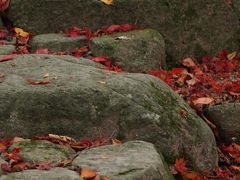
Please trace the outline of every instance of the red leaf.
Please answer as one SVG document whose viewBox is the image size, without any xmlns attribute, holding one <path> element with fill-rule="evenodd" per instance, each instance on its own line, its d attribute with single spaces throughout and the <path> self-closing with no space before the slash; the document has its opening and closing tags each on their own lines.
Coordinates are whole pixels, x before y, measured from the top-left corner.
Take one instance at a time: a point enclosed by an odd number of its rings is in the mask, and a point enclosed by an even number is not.
<svg viewBox="0 0 240 180">
<path fill-rule="evenodd" d="M 9 54 L 11 55 L 6 55 L 1 58 L 0 57 L 0 62 L 8 61 L 12 59 L 14 55 L 15 54 Z"/>
<path fill-rule="evenodd" d="M 102 56 L 98 57 L 91 58 L 92 61 L 98 62 L 108 67 L 111 67 L 112 65 L 111 61 L 108 57 Z"/>
<path fill-rule="evenodd" d="M 185 68 L 173 68 L 171 72 L 174 74 L 179 75 L 177 74 L 182 74 L 183 72 L 187 72 Z"/>
<path fill-rule="evenodd" d="M 52 166 L 51 162 L 42 162 L 38 164 L 37 164 L 36 168 L 40 170 L 48 170 L 52 168 Z"/>
<path fill-rule="evenodd" d="M 105 33 L 109 34 L 120 30 L 121 26 L 119 25 L 112 25 L 110 26 L 106 29 L 104 33 Z"/>
<path fill-rule="evenodd" d="M 76 37 L 82 34 L 84 32 L 82 30 L 76 27 L 73 27 L 69 30 L 65 30 L 65 34 L 66 32 L 67 36 L 72 37 Z"/>
<path fill-rule="evenodd" d="M 0 39 L 5 39 L 6 38 L 8 34 L 7 30 L 3 29 L 1 29 L 0 32 Z M 2 41 L 2 43 L 3 43 L 3 42 Z"/>
<path fill-rule="evenodd" d="M 174 167 L 175 165 L 175 169 L 180 173 L 183 174 L 189 169 L 186 168 L 186 164 L 184 159 L 176 159 L 175 163 Z"/>
<path fill-rule="evenodd" d="M 4 150 L 8 150 L 7 149 L 12 143 L 13 138 L 7 138 L 9 139 L 4 139 L 0 140 L 0 153 L 6 151 Z"/>
<path fill-rule="evenodd" d="M 46 48 L 40 48 L 36 50 L 35 53 L 36 54 L 49 54 L 49 50 Z"/>
<path fill-rule="evenodd" d="M 120 26 L 119 30 L 124 31 L 129 31 L 135 29 L 136 29 L 136 25 L 127 24 L 124 24 L 120 25 Z"/>
<path fill-rule="evenodd" d="M 8 172 L 12 172 L 12 170 L 11 166 L 7 163 L 2 163 L 1 165 L 1 169 L 4 171 Z"/>
<path fill-rule="evenodd" d="M 81 47 L 77 49 L 72 52 L 73 56 L 77 57 L 81 57 L 84 53 L 88 52 L 88 48 L 86 47 Z"/>
<path fill-rule="evenodd" d="M 102 27 L 100 30 L 100 32 L 107 34 L 110 34 L 114 32 L 123 31 L 129 31 L 137 28 L 136 25 L 125 24 L 119 25 L 113 24 L 115 25 L 112 25 L 108 27 Z"/>
<path fill-rule="evenodd" d="M 28 162 L 22 162 L 14 164 L 14 166 L 12 168 L 13 171 L 21 171 L 26 170 L 31 168 L 33 166 Z"/>
<path fill-rule="evenodd" d="M 6 153 L 6 152 L 2 154 L 8 159 L 8 160 L 14 162 L 15 163 L 23 161 L 22 160 L 22 159 L 19 155 L 19 154 L 21 150 L 21 148 L 14 148 L 11 153 Z"/>
<path fill-rule="evenodd" d="M 2 12 L 6 10 L 7 8 L 8 10 L 10 0 L 0 0 L 0 11 L 2 11 Z"/>
<path fill-rule="evenodd" d="M 42 85 L 49 84 L 49 81 L 48 80 L 38 81 L 29 79 L 27 80 L 28 84 L 35 85 Z"/>
<path fill-rule="evenodd" d="M 90 59 L 94 61 L 97 62 L 104 62 L 108 61 L 108 58 L 104 56 L 100 56 L 102 57 L 95 57 Z"/>
<path fill-rule="evenodd" d="M 221 59 L 229 59 L 227 58 L 228 54 L 228 51 L 225 49 L 224 49 L 220 51 L 217 56 Z"/>
</svg>

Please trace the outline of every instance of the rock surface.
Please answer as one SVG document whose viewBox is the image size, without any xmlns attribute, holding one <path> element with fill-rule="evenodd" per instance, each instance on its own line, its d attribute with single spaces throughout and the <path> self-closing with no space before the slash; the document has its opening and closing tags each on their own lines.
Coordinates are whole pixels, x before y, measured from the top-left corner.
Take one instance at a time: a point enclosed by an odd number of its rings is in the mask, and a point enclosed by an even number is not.
<svg viewBox="0 0 240 180">
<path fill-rule="evenodd" d="M 157 29 L 164 37 L 166 41 L 168 64 L 175 63 L 184 56 L 194 55 L 200 57 L 206 54 L 213 54 L 224 48 L 228 48 L 232 50 L 239 50 L 239 44 L 240 34 L 239 17 L 240 1 L 233 1 L 234 9 L 224 1 L 214 0 L 209 1 L 203 0 L 160 0 L 114 0 L 114 6 L 108 6 L 96 0 L 71 0 L 71 4 L 68 0 L 43 0 L 39 1 L 33 0 L 11 0 L 11 2 L 8 14 L 15 26 L 24 28 L 28 31 L 36 33 L 42 33 L 57 32 L 66 28 L 70 28 L 74 26 L 87 27 L 97 29 L 104 25 L 121 24 L 125 23 L 136 24 L 142 27 Z"/>
<path fill-rule="evenodd" d="M 20 154 L 19 154 L 23 159 L 24 161 L 29 162 L 37 162 L 35 163 L 44 162 L 59 162 L 65 160 L 70 159 L 75 155 L 75 151 L 72 149 L 62 145 L 54 144 L 48 141 L 40 140 L 33 140 L 31 141 L 25 141 L 14 143 L 10 148 L 10 150 L 17 147 L 21 148 Z"/>
<path fill-rule="evenodd" d="M 209 107 L 206 111 L 206 115 L 219 129 L 219 133 L 221 140 L 228 142 L 234 142 L 232 141 L 240 142 L 240 103 L 227 103 L 225 104 L 216 105 Z"/>
<path fill-rule="evenodd" d="M 202 170 L 207 169 L 211 170 L 215 167 L 217 160 L 216 144 L 213 134 L 208 126 L 195 114 L 191 108 L 162 81 L 150 75 L 129 73 L 118 73 L 95 68 L 94 65 L 89 66 L 86 60 L 81 60 L 68 56 L 40 55 L 17 55 L 12 60 L 0 63 L 0 72 L 6 74 L 0 86 L 0 126 L 1 128 L 0 137 L 16 136 L 31 137 L 35 135 L 52 134 L 62 134 L 77 138 L 90 137 L 95 137 L 100 134 L 108 138 L 113 134 L 124 140 L 144 140 L 152 143 L 156 146 L 157 150 L 163 154 L 167 161 L 172 163 L 178 157 L 187 157 L 196 169 Z M 33 85 L 26 82 L 28 80 L 37 81 L 48 80 L 49 84 L 41 85 Z M 186 116 L 181 116 L 180 110 L 186 111 Z M 47 80 L 42 77 L 47 73 L 50 73 Z"/>
<path fill-rule="evenodd" d="M 0 180 L 17 180 L 15 179 L 22 180 L 83 180 L 79 175 L 77 172 L 73 171 L 63 168 L 54 168 L 47 171 L 41 170 L 27 170 L 20 172 L 12 173 L 0 177 Z"/>
<path fill-rule="evenodd" d="M 130 141 L 124 144 L 116 145 L 111 145 L 99 147 L 83 151 L 74 160 L 72 164 L 77 167 L 95 169 L 99 175 L 106 176 L 112 180 L 144 180 L 148 179 L 157 180 L 167 180 L 174 179 L 170 173 L 167 166 L 165 164 L 162 156 L 158 154 L 154 147 L 151 143 L 140 141 Z"/>
<path fill-rule="evenodd" d="M 128 32 L 120 33 L 115 33 L 111 35 L 104 36 L 93 38 L 90 43 L 90 50 L 94 56 L 106 56 L 110 58 L 113 62 L 118 65 L 124 70 L 128 72 L 146 72 L 153 71 L 159 69 L 160 65 L 165 66 L 166 62 L 165 61 L 165 44 L 163 38 L 159 32 L 151 29 L 147 29 L 143 30 L 137 30 Z"/>
<path fill-rule="evenodd" d="M 15 51 L 16 51 L 15 48 L 15 46 L 13 45 L 0 45 L 0 55 L 6 55 L 10 54 Z"/>
<path fill-rule="evenodd" d="M 77 48 L 81 47 L 85 45 L 85 38 L 84 36 L 72 37 L 67 37 L 66 35 L 62 34 L 55 34 L 51 33 L 53 34 L 42 34 L 34 36 L 32 40 L 30 41 L 31 51 L 34 52 L 39 48 L 46 48 L 52 51 L 72 51 Z"/>
</svg>

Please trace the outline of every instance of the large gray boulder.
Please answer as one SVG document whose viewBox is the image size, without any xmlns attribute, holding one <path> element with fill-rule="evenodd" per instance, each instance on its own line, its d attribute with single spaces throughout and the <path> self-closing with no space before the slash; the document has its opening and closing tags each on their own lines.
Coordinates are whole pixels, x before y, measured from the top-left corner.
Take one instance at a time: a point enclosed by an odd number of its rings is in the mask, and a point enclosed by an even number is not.
<svg viewBox="0 0 240 180">
<path fill-rule="evenodd" d="M 240 142 L 240 103 L 226 103 L 222 104 L 211 106 L 210 107 L 206 109 L 205 113 L 208 118 L 219 128 L 219 134 L 221 139 L 220 140 L 227 142 L 234 142 L 232 141 Z"/>
<path fill-rule="evenodd" d="M 13 21 L 15 26 L 24 28 L 28 31 L 36 33 L 41 33 L 58 32 L 65 28 L 69 28 L 73 26 L 86 27 L 97 29 L 104 25 L 120 24 L 127 23 L 136 24 L 140 26 L 159 30 L 163 35 L 166 41 L 168 64 L 175 63 L 182 57 L 191 55 L 200 56 L 210 53 L 214 53 L 220 49 L 227 48 L 238 50 L 240 34 L 239 17 L 240 1 L 233 0 L 234 9 L 223 0 L 213 0 L 209 1 L 203 0 L 139 0 L 114 0 L 112 6 L 108 6 L 97 0 L 71 0 L 71 4 L 68 0 L 11 0 L 8 16 Z"/>
<path fill-rule="evenodd" d="M 73 171 L 63 168 L 54 168 L 47 171 L 41 170 L 35 170 L 37 169 L 31 170 L 27 170 L 19 172 L 14 173 L 10 173 L 6 175 L 0 176 L 0 180 L 39 180 L 83 180 L 79 175 L 77 172 Z"/>
<path fill-rule="evenodd" d="M 126 32 L 115 33 L 111 35 L 98 37 L 92 39 L 90 43 L 90 50 L 94 56 L 106 56 L 110 58 L 112 62 L 120 66 L 124 70 L 128 72 L 146 72 L 153 71 L 160 68 L 160 64 L 163 68 L 166 64 L 165 59 L 165 44 L 164 40 L 162 36 L 158 31 L 150 29 L 146 29 L 142 30 L 138 30 Z"/>
<path fill-rule="evenodd" d="M 194 112 L 188 105 L 163 82 L 157 78 L 144 74 L 118 73 L 104 70 L 94 67 L 95 63 L 90 65 L 89 60 L 76 58 L 68 56 L 40 55 L 17 55 L 11 60 L 0 63 L 0 70 L 5 76 L 0 86 L 0 124 L 1 130 L 0 137 L 17 136 L 22 136 L 27 137 L 37 135 L 42 135 L 50 133 L 55 134 L 63 134 L 77 138 L 88 137 L 95 137 L 100 134 L 108 138 L 113 135 L 124 140 L 144 140 L 153 143 L 159 152 L 162 152 L 167 161 L 173 163 L 176 157 L 186 157 L 193 165 L 197 169 L 203 170 L 206 169 L 212 170 L 217 163 L 216 143 L 213 134 L 210 129 Z M 29 84 L 29 79 L 31 82 L 42 81 L 49 81 L 49 84 L 41 85 L 35 85 Z M 185 111 L 186 116 L 181 115 L 181 111 Z M 43 78 L 48 72 L 48 78 Z"/>
<path fill-rule="evenodd" d="M 99 147 L 83 151 L 74 160 L 72 164 L 77 167 L 95 169 L 98 174 L 105 176 L 112 180 L 144 180 L 148 179 L 155 180 L 172 180 L 174 179 L 165 163 L 162 156 L 158 154 L 153 145 L 149 143 L 141 141 L 130 141 L 124 144 L 116 145 L 111 145 Z"/>
</svg>

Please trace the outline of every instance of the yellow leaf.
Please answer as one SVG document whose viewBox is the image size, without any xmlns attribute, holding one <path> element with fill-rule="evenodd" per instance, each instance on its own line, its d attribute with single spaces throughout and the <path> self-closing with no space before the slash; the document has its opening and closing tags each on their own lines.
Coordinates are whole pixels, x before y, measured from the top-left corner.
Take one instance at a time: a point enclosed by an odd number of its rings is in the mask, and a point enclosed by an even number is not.
<svg viewBox="0 0 240 180">
<path fill-rule="evenodd" d="M 29 33 L 24 31 L 23 29 L 19 28 L 14 28 L 14 30 L 19 36 L 24 37 L 30 36 L 29 35 Z"/>
<path fill-rule="evenodd" d="M 113 1 L 114 0 L 99 0 L 102 2 L 108 5 L 112 5 Z"/>
</svg>

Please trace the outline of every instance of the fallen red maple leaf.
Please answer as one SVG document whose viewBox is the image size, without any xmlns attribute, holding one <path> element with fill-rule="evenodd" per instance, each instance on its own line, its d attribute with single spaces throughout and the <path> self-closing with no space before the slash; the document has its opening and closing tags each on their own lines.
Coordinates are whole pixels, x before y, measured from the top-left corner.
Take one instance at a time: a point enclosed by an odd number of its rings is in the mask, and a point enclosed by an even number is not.
<svg viewBox="0 0 240 180">
<path fill-rule="evenodd" d="M 53 167 L 51 162 L 41 162 L 37 164 L 36 167 L 37 169 L 42 170 L 48 170 L 52 168 Z"/>
<path fill-rule="evenodd" d="M 4 171 L 8 172 L 12 172 L 12 170 L 11 166 L 7 163 L 2 163 L 1 165 L 1 169 Z"/>
<path fill-rule="evenodd" d="M 5 151 L 5 149 L 6 151 L 8 147 L 12 144 L 13 140 L 13 138 L 8 138 L 6 139 L 1 139 L 0 142 L 0 153 Z"/>
<path fill-rule="evenodd" d="M 7 37 L 8 33 L 9 32 L 5 29 L 0 29 L 0 39 L 5 39 Z M 5 44 L 3 42 L 0 43 Z"/>
<path fill-rule="evenodd" d="M 15 54 L 9 54 L 11 55 L 6 55 L 1 58 L 0 57 L 0 62 L 8 61 L 12 59 Z"/>
<path fill-rule="evenodd" d="M 2 11 L 2 12 L 6 10 L 7 9 L 8 9 L 10 1 L 11 0 L 0 0 L 0 11 Z"/>
<path fill-rule="evenodd" d="M 111 67 L 112 65 L 111 61 L 108 57 L 104 56 L 101 56 L 97 57 L 92 57 L 91 60 L 95 62 L 98 62 L 106 66 L 107 67 Z"/>
<path fill-rule="evenodd" d="M 177 171 L 182 174 L 186 172 L 188 169 L 186 167 L 186 163 L 184 159 L 176 159 L 174 167 L 175 167 L 176 171 Z"/>
<path fill-rule="evenodd" d="M 49 50 L 46 48 L 40 48 L 36 50 L 35 53 L 36 54 L 49 54 Z"/>
<path fill-rule="evenodd" d="M 27 79 L 28 84 L 35 85 L 42 85 L 49 84 L 49 81 L 48 80 L 38 81 L 30 79 Z"/>
<path fill-rule="evenodd" d="M 13 148 L 13 149 L 10 153 L 4 152 L 3 155 L 11 162 L 18 163 L 16 162 L 21 162 L 23 160 L 22 157 L 19 156 L 19 154 L 21 150 L 21 148 L 15 147 L 17 148 Z"/>
<path fill-rule="evenodd" d="M 81 47 L 77 49 L 75 49 L 72 53 L 72 55 L 76 57 L 80 57 L 84 54 L 90 50 L 88 48 L 84 46 L 85 47 Z"/>
<path fill-rule="evenodd" d="M 100 29 L 99 32 L 102 33 L 106 34 L 110 34 L 114 32 L 122 31 L 126 32 L 124 31 L 128 31 L 133 30 L 138 28 L 136 27 L 138 26 L 129 24 L 125 24 L 117 25 L 116 24 L 109 26 L 105 26 Z"/>
<path fill-rule="evenodd" d="M 32 165 L 28 162 L 20 162 L 15 164 L 14 164 L 12 168 L 12 171 L 15 171 L 13 172 L 17 171 L 21 171 L 29 169 L 33 167 L 33 165 Z"/>
</svg>

